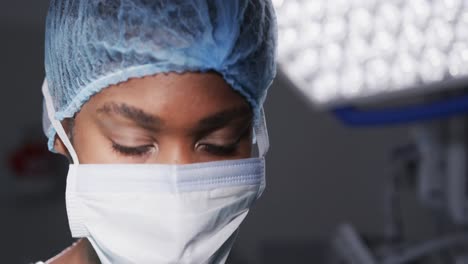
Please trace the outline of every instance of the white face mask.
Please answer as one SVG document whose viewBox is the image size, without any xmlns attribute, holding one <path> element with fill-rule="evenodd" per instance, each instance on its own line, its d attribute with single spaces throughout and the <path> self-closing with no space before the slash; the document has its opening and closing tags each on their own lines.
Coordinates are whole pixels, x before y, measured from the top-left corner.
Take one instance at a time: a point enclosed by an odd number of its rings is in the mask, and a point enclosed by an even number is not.
<svg viewBox="0 0 468 264">
<path fill-rule="evenodd" d="M 80 165 L 75 151 L 60 122 L 55 119 L 52 101 L 45 81 L 43 91 L 50 121 L 70 153 L 74 162 L 70 167 L 67 180 L 66 200 L 69 223 L 73 237 L 87 237 L 94 248 L 102 263 L 128 263 L 149 264 L 170 263 L 185 264 L 224 263 L 231 249 L 239 226 L 246 216 L 252 203 L 261 195 L 265 185 L 265 169 L 264 156 L 268 149 L 268 138 L 262 110 L 261 119 L 255 130 L 256 138 L 259 149 L 259 158 L 182 165 L 138 164 Z"/>
</svg>

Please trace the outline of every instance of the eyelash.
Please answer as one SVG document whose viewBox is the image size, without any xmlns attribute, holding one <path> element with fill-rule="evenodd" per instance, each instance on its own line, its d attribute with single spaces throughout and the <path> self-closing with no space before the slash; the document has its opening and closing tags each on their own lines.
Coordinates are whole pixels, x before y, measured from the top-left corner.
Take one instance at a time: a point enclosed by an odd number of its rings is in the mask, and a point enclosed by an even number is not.
<svg viewBox="0 0 468 264">
<path fill-rule="evenodd" d="M 113 150 L 125 156 L 135 156 L 137 157 L 142 156 L 148 153 L 154 146 L 150 145 L 134 147 L 123 146 L 116 143 L 113 143 L 112 146 Z"/>
<path fill-rule="evenodd" d="M 226 145 L 222 145 L 204 144 L 200 145 L 202 149 L 203 150 L 213 155 L 226 156 L 233 154 L 237 149 L 239 142 L 235 142 L 234 144 Z"/>
<path fill-rule="evenodd" d="M 233 154 L 236 150 L 238 146 L 238 142 L 230 145 L 223 146 L 210 144 L 205 144 L 201 145 L 202 149 L 210 154 L 224 156 Z M 112 147 L 116 151 L 121 154 L 127 156 L 138 156 L 136 157 L 142 156 L 148 153 L 153 146 L 149 146 L 131 147 L 124 146 L 114 143 Z"/>
<path fill-rule="evenodd" d="M 201 144 L 202 149 L 203 149 L 207 152 L 213 155 L 224 156 L 228 156 L 234 154 L 237 150 L 242 139 L 249 135 L 249 130 L 247 129 L 234 143 L 227 145 L 223 145 L 205 144 Z"/>
<path fill-rule="evenodd" d="M 238 147 L 240 142 L 244 137 L 248 135 L 248 131 L 244 132 L 234 143 L 226 145 L 202 144 L 198 145 L 202 148 L 201 149 L 207 152 L 212 155 L 223 156 L 227 156 L 231 155 L 235 153 Z M 114 142 L 113 141 L 112 146 L 113 150 L 125 156 L 131 156 L 138 157 L 146 155 L 154 146 L 152 145 L 148 145 L 135 147 L 131 147 L 120 145 Z"/>
</svg>

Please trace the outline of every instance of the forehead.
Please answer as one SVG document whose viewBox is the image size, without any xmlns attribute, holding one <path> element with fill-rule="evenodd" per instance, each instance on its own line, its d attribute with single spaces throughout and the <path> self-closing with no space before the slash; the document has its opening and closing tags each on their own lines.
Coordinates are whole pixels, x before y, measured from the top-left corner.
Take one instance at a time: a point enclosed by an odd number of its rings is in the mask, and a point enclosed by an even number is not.
<svg viewBox="0 0 468 264">
<path fill-rule="evenodd" d="M 191 120 L 202 118 L 211 114 L 235 107 L 248 106 L 247 100 L 231 88 L 220 75 L 212 72 L 204 73 L 193 73 L 189 72 L 181 74 L 174 73 L 162 74 L 133 79 L 121 84 L 110 86 L 94 96 L 83 106 L 82 112 L 96 112 L 99 108 L 108 103 L 124 103 L 131 106 L 136 107 L 148 113 L 156 115 L 167 121 L 176 121 L 187 122 Z"/>
</svg>

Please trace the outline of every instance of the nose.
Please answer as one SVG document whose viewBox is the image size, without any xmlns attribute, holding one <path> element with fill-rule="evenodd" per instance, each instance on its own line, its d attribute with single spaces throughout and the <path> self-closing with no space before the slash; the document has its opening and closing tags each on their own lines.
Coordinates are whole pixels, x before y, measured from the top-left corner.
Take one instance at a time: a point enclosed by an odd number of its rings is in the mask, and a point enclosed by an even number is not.
<svg viewBox="0 0 468 264">
<path fill-rule="evenodd" d="M 159 146 L 159 152 L 157 156 L 157 160 L 154 162 L 161 164 L 175 164 L 179 165 L 195 163 L 194 157 L 191 145 L 189 142 L 179 141 L 175 141 L 167 142 Z"/>
</svg>

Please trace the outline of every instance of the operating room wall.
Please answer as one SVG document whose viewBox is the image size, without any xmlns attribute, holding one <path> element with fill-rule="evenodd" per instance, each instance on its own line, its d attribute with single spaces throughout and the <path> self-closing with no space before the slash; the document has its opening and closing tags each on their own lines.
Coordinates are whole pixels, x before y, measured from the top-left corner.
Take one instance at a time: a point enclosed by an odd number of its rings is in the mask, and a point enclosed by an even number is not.
<svg viewBox="0 0 468 264">
<path fill-rule="evenodd" d="M 30 191 L 28 195 L 20 194 L 19 182 L 12 172 L 9 163 L 10 157 L 21 144 L 24 138 L 39 137 L 40 133 L 42 102 L 40 88 L 44 74 L 43 63 L 43 33 L 42 24 L 10 23 L 1 23 L 0 28 L 0 55 L 1 83 L 4 93 L 0 97 L 0 118 L 1 122 L 0 145 L 0 263 L 26 263 L 58 252 L 58 247 L 62 247 L 71 242 L 67 229 L 63 200 L 55 196 L 36 194 L 32 195 Z M 65 162 L 57 157 L 60 162 Z"/>
<path fill-rule="evenodd" d="M 382 202 L 383 179 L 387 170 L 389 153 L 396 145 L 408 142 L 408 127 L 357 129 L 346 128 L 326 112 L 316 110 L 308 104 L 301 94 L 295 91 L 281 75 L 271 88 L 266 105 L 267 122 L 269 127 L 271 146 L 267 159 L 267 188 L 262 197 L 254 207 L 242 228 L 233 253 L 244 263 L 263 263 L 272 256 L 280 257 L 302 250 L 309 254 L 315 250 L 320 251 L 320 244 L 328 239 L 338 224 L 351 221 L 360 231 L 367 233 L 381 233 L 383 219 Z M 16 181 L 5 162 L 20 141 L 32 131 L 36 134 L 41 122 L 42 100 L 40 88 L 44 76 L 43 59 L 43 24 L 36 22 L 44 20 L 45 8 L 41 5 L 34 23 L 21 23 L 7 17 L 1 19 L 0 31 L 1 89 L 0 118 L 1 122 L 0 153 L 0 259 L 0 263 L 24 263 L 49 257 L 57 253 L 72 242 L 67 225 L 63 196 L 28 196 L 33 198 L 24 199 L 15 193 Z M 57 156 L 58 162 L 66 162 Z"/>
</svg>

